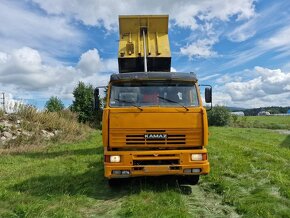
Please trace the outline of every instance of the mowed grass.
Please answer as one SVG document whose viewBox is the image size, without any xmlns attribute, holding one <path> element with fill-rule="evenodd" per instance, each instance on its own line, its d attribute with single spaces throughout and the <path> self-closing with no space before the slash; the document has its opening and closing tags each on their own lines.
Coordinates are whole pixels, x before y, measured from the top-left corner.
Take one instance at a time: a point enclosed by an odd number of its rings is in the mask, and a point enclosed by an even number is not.
<svg viewBox="0 0 290 218">
<path fill-rule="evenodd" d="M 243 117 L 237 117 L 237 120 L 233 122 L 233 125 L 236 126 L 242 127 L 257 128 L 276 129 L 281 129 L 290 130 L 290 116 L 247 116 Z"/>
<path fill-rule="evenodd" d="M 224 204 L 230 205 L 236 208 L 237 212 L 246 217 L 290 217 L 290 135 L 285 135 L 279 134 L 270 130 L 259 129 L 231 128 L 216 128 L 210 128 L 210 138 L 209 154 L 211 165 L 211 172 L 209 176 L 204 178 L 201 186 L 205 191 L 209 192 L 213 191 L 222 196 Z"/>
<path fill-rule="evenodd" d="M 0 217 L 112 217 L 125 216 L 158 217 L 162 216 L 169 217 L 187 217 L 187 211 L 177 185 L 175 184 L 174 180 L 166 185 L 161 183 L 167 183 L 166 179 L 149 182 L 146 180 L 132 180 L 127 184 L 126 180 L 119 189 L 110 189 L 106 181 L 103 176 L 103 151 L 100 132 L 95 132 L 89 139 L 83 142 L 75 144 L 63 144 L 45 148 L 41 148 L 37 151 L 14 154 L 0 154 Z"/>
<path fill-rule="evenodd" d="M 117 189 L 110 189 L 103 177 L 103 162 L 100 132 L 96 132 L 85 141 L 75 144 L 62 144 L 44 148 L 34 151 L 16 154 L 0 154 L 0 217 L 227 217 L 233 215 L 239 215 L 247 217 L 290 217 L 290 164 L 290 135 L 282 135 L 269 130 L 237 128 L 210 128 L 209 156 L 211 165 L 211 173 L 207 176 L 202 176 L 199 186 L 180 186 L 174 178 L 151 178 L 126 180 Z"/>
</svg>

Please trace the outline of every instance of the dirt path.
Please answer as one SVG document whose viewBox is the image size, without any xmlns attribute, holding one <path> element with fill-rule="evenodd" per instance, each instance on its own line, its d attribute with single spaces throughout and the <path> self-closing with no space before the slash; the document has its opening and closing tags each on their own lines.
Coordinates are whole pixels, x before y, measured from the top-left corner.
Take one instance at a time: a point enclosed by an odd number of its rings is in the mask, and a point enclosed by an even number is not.
<svg viewBox="0 0 290 218">
<path fill-rule="evenodd" d="M 231 218 L 241 217 L 235 212 L 235 208 L 232 207 L 224 204 L 223 205 L 221 197 L 215 194 L 206 192 L 198 185 L 194 185 L 196 186 L 181 186 L 181 191 L 185 192 L 183 196 L 186 203 L 187 203 L 188 209 L 192 217 L 233 217 Z M 190 190 L 191 187 L 191 192 Z"/>
<path fill-rule="evenodd" d="M 290 130 L 285 130 L 287 129 L 283 130 L 274 130 L 274 132 L 279 132 L 277 133 L 283 134 L 290 135 Z"/>
</svg>

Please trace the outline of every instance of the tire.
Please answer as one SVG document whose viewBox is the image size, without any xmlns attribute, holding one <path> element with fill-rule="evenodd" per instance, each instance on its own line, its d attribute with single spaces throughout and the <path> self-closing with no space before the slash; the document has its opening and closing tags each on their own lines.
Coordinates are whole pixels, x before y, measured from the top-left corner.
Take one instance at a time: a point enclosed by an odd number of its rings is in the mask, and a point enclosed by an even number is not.
<svg viewBox="0 0 290 218">
<path fill-rule="evenodd" d="M 185 184 L 194 185 L 198 184 L 199 179 L 199 175 L 193 175 L 189 176 L 183 176 L 178 179 L 179 183 L 181 184 Z"/>
<path fill-rule="evenodd" d="M 120 184 L 120 180 L 118 179 L 108 179 L 108 184 L 111 188 L 115 188 L 119 186 Z"/>
<path fill-rule="evenodd" d="M 193 176 L 188 176 L 188 181 L 190 185 L 197 185 L 199 181 L 199 177 L 201 176 L 197 175 L 191 175 Z"/>
</svg>

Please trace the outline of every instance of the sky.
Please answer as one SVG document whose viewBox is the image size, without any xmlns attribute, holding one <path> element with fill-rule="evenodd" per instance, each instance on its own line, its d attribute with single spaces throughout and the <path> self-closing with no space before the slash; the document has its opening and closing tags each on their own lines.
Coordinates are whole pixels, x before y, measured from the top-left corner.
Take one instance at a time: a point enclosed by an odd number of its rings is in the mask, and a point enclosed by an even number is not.
<svg viewBox="0 0 290 218">
<path fill-rule="evenodd" d="M 145 1 L 135 0 L 126 1 L 102 0 L 0 0 L 0 92 L 5 92 L 5 96 L 11 103 L 19 101 L 29 103 L 41 108 L 51 96 L 56 96 L 62 99 L 66 105 L 70 104 L 73 98 L 72 91 L 79 81 L 98 86 L 107 85 L 110 74 L 118 72 L 117 54 L 118 50 L 118 15 L 125 15 L 168 14 L 170 19 L 169 24 L 169 36 L 172 59 L 172 71 L 183 72 L 196 72 L 200 84 L 211 84 L 213 88 L 213 104 L 236 107 L 249 108 L 271 106 L 290 106 L 290 0 L 202 0 L 166 0 L 149 0 Z"/>
</svg>

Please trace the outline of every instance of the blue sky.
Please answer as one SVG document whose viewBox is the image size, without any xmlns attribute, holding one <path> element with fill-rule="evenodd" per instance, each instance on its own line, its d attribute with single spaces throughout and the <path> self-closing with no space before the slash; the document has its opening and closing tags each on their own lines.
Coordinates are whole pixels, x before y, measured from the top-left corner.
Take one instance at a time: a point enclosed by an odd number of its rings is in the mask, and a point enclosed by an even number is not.
<svg viewBox="0 0 290 218">
<path fill-rule="evenodd" d="M 0 91 L 5 92 L 11 103 L 21 99 L 41 108 L 46 100 L 52 95 L 60 97 L 68 104 L 72 101 L 72 91 L 79 80 L 95 85 L 106 85 L 111 72 L 117 72 L 118 30 L 118 15 L 135 14 L 169 14 L 170 20 L 169 36 L 172 55 L 172 71 L 187 72 L 194 71 L 198 76 L 200 83 L 212 84 L 214 88 L 214 104 L 242 107 L 290 106 L 290 2 L 286 0 L 273 1 L 259 0 L 209 0 L 203 1 L 193 0 L 167 1 L 157 0 L 142 1 L 134 0 L 130 1 L 98 0 L 27 0 L 23 1 L 13 0 L 1 0 L 0 5 L 0 17 L 1 21 L 0 32 Z"/>
</svg>

